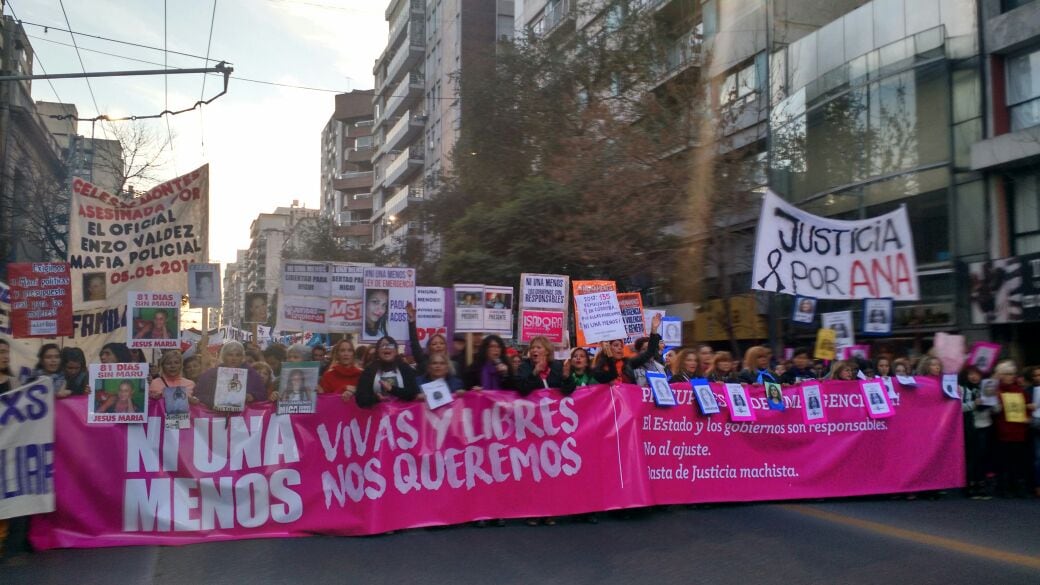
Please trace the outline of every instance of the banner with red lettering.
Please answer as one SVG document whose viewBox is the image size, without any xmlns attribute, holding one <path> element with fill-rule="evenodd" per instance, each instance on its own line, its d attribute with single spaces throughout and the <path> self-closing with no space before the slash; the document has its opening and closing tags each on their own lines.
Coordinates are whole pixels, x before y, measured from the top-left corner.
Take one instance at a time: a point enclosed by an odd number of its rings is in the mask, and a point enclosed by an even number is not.
<svg viewBox="0 0 1040 585">
<path fill-rule="evenodd" d="M 432 412 L 425 403 L 385 402 L 365 411 L 334 396 L 319 396 L 317 414 L 278 416 L 269 403 L 251 405 L 239 416 L 215 416 L 193 407 L 191 429 L 163 428 L 163 400 L 152 403 L 146 425 L 85 425 L 86 396 L 57 401 L 54 466 L 58 511 L 33 518 L 31 541 L 36 548 L 185 544 L 212 540 L 321 534 L 358 535 L 481 519 L 556 516 L 659 504 L 816 498 L 952 488 L 963 484 L 962 421 L 959 404 L 943 397 L 937 380 L 918 378 L 916 389 L 896 384 L 895 417 L 872 420 L 857 382 L 818 381 L 827 421 L 808 425 L 802 416 L 801 391 L 785 391 L 785 411 L 769 410 L 762 386 L 750 386 L 748 396 L 757 420 L 731 423 L 724 387 L 712 385 L 722 414 L 700 416 L 688 385 L 673 385 L 679 407 L 656 408 L 648 390 L 632 385 L 584 387 L 567 398 L 547 389 L 523 398 L 506 391 L 471 392 Z"/>
<path fill-rule="evenodd" d="M 752 289 L 824 299 L 849 300 L 871 298 L 890 298 L 896 301 L 919 300 L 919 291 L 912 231 L 905 205 L 884 215 L 862 220 L 839 220 L 817 216 L 797 208 L 769 190 L 764 198 L 757 232 Z"/>
</svg>

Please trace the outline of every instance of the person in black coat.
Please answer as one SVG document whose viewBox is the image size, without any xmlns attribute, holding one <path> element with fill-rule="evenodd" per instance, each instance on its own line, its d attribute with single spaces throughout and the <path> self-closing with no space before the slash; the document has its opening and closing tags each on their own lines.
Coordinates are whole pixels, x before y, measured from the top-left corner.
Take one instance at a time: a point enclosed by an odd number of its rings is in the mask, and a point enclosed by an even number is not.
<svg viewBox="0 0 1040 585">
<path fill-rule="evenodd" d="M 601 350 L 596 356 L 593 368 L 593 376 L 598 383 L 610 383 L 620 377 L 622 383 L 636 383 L 634 368 L 643 366 L 657 354 L 661 338 L 658 332 L 661 320 L 660 314 L 656 314 L 652 319 L 650 336 L 643 352 L 629 359 L 624 358 L 624 341 L 619 339 L 602 344 Z"/>
<path fill-rule="evenodd" d="M 405 363 L 398 352 L 398 344 L 392 337 L 384 336 L 376 344 L 376 358 L 362 373 L 358 382 L 355 400 L 360 407 L 369 408 L 391 396 L 404 400 L 413 400 L 420 392 L 417 382 L 417 375 L 414 369 Z"/>
<path fill-rule="evenodd" d="M 527 358 L 522 361 L 518 369 L 514 386 L 521 396 L 526 396 L 536 390 L 546 388 L 562 388 L 564 379 L 562 363 L 553 359 L 553 347 L 546 337 L 538 336 L 531 339 Z"/>
</svg>

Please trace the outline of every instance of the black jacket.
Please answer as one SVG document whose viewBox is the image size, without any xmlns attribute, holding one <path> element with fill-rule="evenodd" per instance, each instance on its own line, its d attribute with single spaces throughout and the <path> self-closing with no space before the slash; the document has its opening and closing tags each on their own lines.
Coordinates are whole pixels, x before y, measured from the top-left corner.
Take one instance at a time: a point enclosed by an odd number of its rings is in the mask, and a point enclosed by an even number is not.
<svg viewBox="0 0 1040 585">
<path fill-rule="evenodd" d="M 376 375 L 379 370 L 377 362 L 365 368 L 359 379 L 355 399 L 359 407 L 368 408 L 378 403 L 379 399 L 375 393 L 374 386 Z M 400 373 L 403 383 L 403 387 L 395 385 L 390 389 L 390 394 L 403 400 L 412 400 L 420 393 L 415 370 L 402 361 L 398 360 L 397 369 Z"/>
<path fill-rule="evenodd" d="M 541 377 L 534 373 L 534 364 L 528 359 L 524 359 L 521 363 L 518 369 L 514 386 L 521 396 L 526 396 L 536 390 L 546 388 Z M 549 374 L 545 381 L 549 388 L 561 389 L 563 386 L 562 363 L 557 360 L 550 360 L 549 365 Z"/>
</svg>

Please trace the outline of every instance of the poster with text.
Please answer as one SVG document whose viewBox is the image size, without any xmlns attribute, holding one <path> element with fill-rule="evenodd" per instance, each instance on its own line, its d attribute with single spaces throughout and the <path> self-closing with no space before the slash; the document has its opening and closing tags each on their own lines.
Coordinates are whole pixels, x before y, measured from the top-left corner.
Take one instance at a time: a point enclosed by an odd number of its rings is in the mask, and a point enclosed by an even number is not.
<svg viewBox="0 0 1040 585">
<path fill-rule="evenodd" d="M 646 328 L 644 322 L 644 312 L 641 293 L 635 292 L 618 293 L 617 297 L 625 328 L 626 334 L 624 341 L 626 345 L 632 344 L 637 339 L 645 335 Z"/>
<path fill-rule="evenodd" d="M 132 349 L 178 349 L 180 336 L 180 294 L 165 292 L 138 292 L 130 291 L 128 295 L 127 307 L 131 314 L 132 327 L 128 328 L 127 344 Z"/>
<path fill-rule="evenodd" d="M 521 295 L 519 304 L 521 309 L 539 309 L 548 311 L 567 312 L 568 304 L 568 291 L 569 277 L 562 275 L 538 274 L 523 273 L 521 277 Z"/>
<path fill-rule="evenodd" d="M 328 302 L 328 311 L 326 317 L 327 331 L 331 333 L 344 333 L 359 334 L 362 326 L 363 302 L 361 298 L 354 299 L 350 298 L 330 298 Z"/>
<path fill-rule="evenodd" d="M 220 264 L 205 264 L 194 263 L 189 264 L 188 279 L 189 308 L 220 308 L 222 304 L 220 273 Z"/>
<path fill-rule="evenodd" d="M 575 313 L 579 321 L 579 333 L 586 343 L 590 344 L 617 339 L 624 339 L 626 331 L 615 291 L 575 295 Z"/>
<path fill-rule="evenodd" d="M 279 295 L 277 319 L 275 329 L 279 331 L 299 331 L 328 332 L 327 319 L 331 301 L 327 298 L 303 296 L 287 296 Z"/>
<path fill-rule="evenodd" d="M 855 337 L 852 311 L 837 311 L 839 312 L 821 313 L 821 323 L 823 328 L 831 329 L 835 331 L 835 349 L 839 354 L 845 348 L 855 344 Z"/>
<path fill-rule="evenodd" d="M 484 314 L 482 301 L 484 297 L 484 286 L 477 284 L 455 284 L 453 288 L 455 316 L 455 333 L 484 332 Z"/>
<path fill-rule="evenodd" d="M 535 337 L 541 336 L 545 337 L 552 343 L 556 345 L 565 345 L 567 341 L 564 336 L 565 324 L 565 313 L 557 311 L 547 311 L 527 309 L 521 309 L 519 326 L 520 336 L 520 343 L 527 344 Z"/>
<path fill-rule="evenodd" d="M 364 283 L 364 268 L 374 266 L 370 263 L 330 263 L 329 268 L 330 291 L 331 297 L 359 300 L 363 299 Z"/>
<path fill-rule="evenodd" d="M 158 185 L 137 197 L 127 200 L 78 177 L 73 179 L 70 203 L 68 261 L 71 267 L 72 295 L 78 310 L 93 310 L 112 304 L 121 305 L 128 291 L 133 289 L 183 293 L 185 276 L 190 264 L 204 261 L 209 199 L 209 167 L 205 165 L 184 175 Z"/>
<path fill-rule="evenodd" d="M 415 269 L 402 267 L 367 267 L 364 271 L 364 311 L 361 340 L 365 342 L 375 342 L 387 334 L 400 343 L 409 339 L 409 331 L 406 307 L 408 303 L 415 304 Z"/>
<path fill-rule="evenodd" d="M 10 288 L 10 325 L 13 337 L 18 338 L 68 336 L 72 334 L 72 301 L 70 269 L 68 263 L 41 263 L 11 263 L 7 265 Z"/>
<path fill-rule="evenodd" d="M 863 312 L 863 334 L 869 336 L 879 336 L 890 335 L 892 331 L 892 326 L 893 304 L 892 299 L 864 299 Z"/>
<path fill-rule="evenodd" d="M 439 334 L 448 339 L 448 332 L 446 324 L 446 310 L 445 289 L 440 287 L 416 287 L 416 329 L 420 345 L 425 348 L 433 335 Z"/>
<path fill-rule="evenodd" d="M 241 412 L 244 408 L 247 394 L 246 387 L 249 372 L 243 368 L 218 367 L 214 399 L 214 410 L 225 412 Z"/>
<path fill-rule="evenodd" d="M 487 286 L 484 289 L 484 332 L 497 334 L 507 339 L 512 337 L 512 319 L 513 287 Z"/>
<path fill-rule="evenodd" d="M 595 280 L 585 280 L 583 281 L 572 281 L 572 294 L 576 297 L 579 295 L 584 295 L 594 293 L 610 292 L 615 293 L 616 298 L 617 287 L 615 281 Z M 584 347 L 590 346 L 593 342 L 586 340 L 582 329 L 581 316 L 576 309 L 574 317 L 575 321 L 577 346 Z M 624 339 L 623 335 L 617 337 L 617 339 Z"/>
<path fill-rule="evenodd" d="M 282 367 L 278 392 L 278 401 L 277 408 L 278 414 L 313 414 L 316 410 L 318 381 L 319 377 L 319 364 L 315 362 L 302 362 L 292 363 L 286 362 Z"/>
<path fill-rule="evenodd" d="M 142 423 L 146 421 L 148 409 L 148 396 L 147 389 L 149 373 L 149 363 L 110 363 L 106 364 L 89 364 L 90 399 L 88 401 L 87 423 Z"/>
<path fill-rule="evenodd" d="M 314 296 L 326 298 L 330 296 L 330 267 L 328 263 L 303 261 L 286 261 L 282 269 L 282 286 L 280 294 L 290 296 Z"/>
<path fill-rule="evenodd" d="M 919 299 L 919 289 L 912 233 L 905 205 L 878 217 L 859 220 L 840 220 L 816 216 L 796 207 L 769 190 L 764 197 L 757 233 L 751 289 L 824 299 L 891 298 L 902 301 Z"/>
</svg>

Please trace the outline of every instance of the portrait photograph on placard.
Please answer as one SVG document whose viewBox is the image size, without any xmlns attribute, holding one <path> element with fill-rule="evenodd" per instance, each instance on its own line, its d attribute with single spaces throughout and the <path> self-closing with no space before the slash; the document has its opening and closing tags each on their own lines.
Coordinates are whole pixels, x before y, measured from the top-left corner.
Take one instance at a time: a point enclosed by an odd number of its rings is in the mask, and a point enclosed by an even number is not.
<svg viewBox="0 0 1040 585">
<path fill-rule="evenodd" d="M 263 292 L 247 292 L 244 296 L 244 300 L 245 314 L 243 319 L 243 323 L 250 324 L 266 324 L 269 320 L 268 297 L 267 293 Z"/>
<path fill-rule="evenodd" d="M 214 411 L 239 412 L 243 410 L 246 402 L 246 383 L 248 379 L 248 371 L 243 368 L 218 367 L 214 401 Z"/>
<path fill-rule="evenodd" d="M 976 342 L 972 346 L 968 359 L 968 364 L 977 368 L 984 374 L 988 374 L 992 372 L 998 359 L 1000 351 L 1000 344 L 985 342 Z"/>
<path fill-rule="evenodd" d="M 706 415 L 713 414 L 718 414 L 720 411 L 720 407 L 716 398 L 710 386 L 705 379 L 691 381 L 691 385 L 694 391 L 694 395 L 701 413 Z"/>
<path fill-rule="evenodd" d="M 650 386 L 655 404 L 658 406 L 672 407 L 677 405 L 676 397 L 669 384 L 665 374 L 654 372 L 646 372 L 647 381 Z"/>
<path fill-rule="evenodd" d="M 302 362 L 290 363 L 286 362 L 282 367 L 278 392 L 278 414 L 310 414 L 316 412 L 317 393 L 320 365 L 316 362 Z"/>
<path fill-rule="evenodd" d="M 104 364 L 90 364 L 88 368 L 89 378 L 90 399 L 87 403 L 87 423 L 145 423 L 148 409 L 148 398 L 146 389 L 148 381 L 148 371 L 147 364 L 131 363 L 108 363 Z"/>
<path fill-rule="evenodd" d="M 862 325 L 862 330 L 865 335 L 890 335 L 892 331 L 893 299 L 877 299 L 869 298 L 863 300 Z"/>
<path fill-rule="evenodd" d="M 188 281 L 189 304 L 190 308 L 211 308 L 220 307 L 222 303 L 222 298 L 220 284 L 220 264 L 189 264 Z"/>
<path fill-rule="evenodd" d="M 730 418 L 734 421 L 747 421 L 754 420 L 755 416 L 744 386 L 738 383 L 726 383 L 725 386 L 729 400 Z"/>
<path fill-rule="evenodd" d="M 792 317 L 791 319 L 793 323 L 805 325 L 811 325 L 815 322 L 816 304 L 816 299 L 809 297 L 796 296 L 794 301 Z"/>
<path fill-rule="evenodd" d="M 886 389 L 882 383 L 878 381 L 860 381 L 860 386 L 864 396 L 869 415 L 873 418 L 881 418 L 889 416 L 894 412 L 891 404 L 888 398 Z"/>
<path fill-rule="evenodd" d="M 107 285 L 105 272 L 87 272 L 82 275 L 82 302 L 103 301 L 107 299 Z"/>
<path fill-rule="evenodd" d="M 802 394 L 804 409 L 804 418 L 806 422 L 820 422 L 825 421 L 826 417 L 823 405 L 823 400 L 820 387 L 819 385 L 804 385 L 802 388 Z"/>
</svg>

